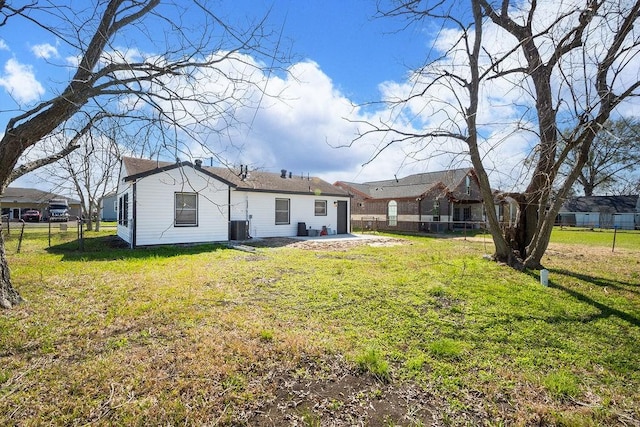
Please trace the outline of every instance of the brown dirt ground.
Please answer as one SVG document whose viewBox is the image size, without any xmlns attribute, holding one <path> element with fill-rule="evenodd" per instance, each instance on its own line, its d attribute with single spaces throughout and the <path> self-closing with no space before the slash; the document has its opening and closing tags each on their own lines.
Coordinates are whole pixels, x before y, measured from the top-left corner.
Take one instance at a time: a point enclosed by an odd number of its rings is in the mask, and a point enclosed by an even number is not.
<svg viewBox="0 0 640 427">
<path fill-rule="evenodd" d="M 280 426 L 370 426 L 409 425 L 436 425 L 443 404 L 435 396 L 411 384 L 396 385 L 381 381 L 368 374 L 355 370 L 339 356 L 332 356 L 319 360 L 315 358 L 302 358 L 294 369 L 275 374 L 272 379 L 272 398 L 253 410 L 248 420 L 249 425 L 261 427 Z"/>
<path fill-rule="evenodd" d="M 291 238 L 266 238 L 247 243 L 247 245 L 258 247 L 285 247 L 312 250 L 346 251 L 354 247 L 364 245 L 381 247 L 382 246 L 394 246 L 411 244 L 411 242 L 406 240 L 382 236 L 369 236 L 366 238 L 349 238 L 325 239 L 321 238 L 312 240 L 302 240 Z"/>
</svg>

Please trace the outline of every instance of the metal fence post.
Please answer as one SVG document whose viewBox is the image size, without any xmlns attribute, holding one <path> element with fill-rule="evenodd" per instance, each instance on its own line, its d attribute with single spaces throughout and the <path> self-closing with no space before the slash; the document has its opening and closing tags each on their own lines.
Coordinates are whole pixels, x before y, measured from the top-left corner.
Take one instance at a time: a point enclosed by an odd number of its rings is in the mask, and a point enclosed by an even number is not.
<svg viewBox="0 0 640 427">
<path fill-rule="evenodd" d="M 22 226 L 17 249 L 17 253 L 20 253 L 21 248 L 21 244 L 23 239 L 25 225 L 25 221 L 23 220 L 21 220 Z"/>
<path fill-rule="evenodd" d="M 82 251 L 84 250 L 83 231 L 83 219 L 79 217 L 77 217 L 77 224 L 78 244 L 78 248 L 81 252 Z"/>
</svg>

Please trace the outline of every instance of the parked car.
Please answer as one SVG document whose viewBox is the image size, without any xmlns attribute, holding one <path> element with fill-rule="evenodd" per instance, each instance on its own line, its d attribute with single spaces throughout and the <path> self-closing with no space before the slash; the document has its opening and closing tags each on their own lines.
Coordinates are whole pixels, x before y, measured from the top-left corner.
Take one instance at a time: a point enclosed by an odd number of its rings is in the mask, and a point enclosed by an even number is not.
<svg viewBox="0 0 640 427">
<path fill-rule="evenodd" d="M 37 210 L 27 210 L 27 211 L 23 213 L 22 218 L 25 222 L 40 222 L 41 218 L 41 213 Z"/>
</svg>

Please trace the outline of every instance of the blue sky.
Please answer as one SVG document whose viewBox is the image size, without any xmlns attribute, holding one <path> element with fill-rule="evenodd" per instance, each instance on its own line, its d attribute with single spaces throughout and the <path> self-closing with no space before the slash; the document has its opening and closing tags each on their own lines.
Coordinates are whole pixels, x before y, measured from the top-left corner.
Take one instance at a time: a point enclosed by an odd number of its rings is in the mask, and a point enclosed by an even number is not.
<svg viewBox="0 0 640 427">
<path fill-rule="evenodd" d="M 400 32 L 402 22 L 395 20 L 377 18 L 375 2 L 370 0 L 328 1 L 311 0 L 303 3 L 293 0 L 280 0 L 273 5 L 272 13 L 275 23 L 283 22 L 284 36 L 292 41 L 294 52 L 302 57 L 317 62 L 322 70 L 332 79 L 336 88 L 356 102 L 360 103 L 379 99 L 378 84 L 388 80 L 400 80 L 405 78 L 411 68 L 421 64 L 425 59 L 430 41 L 425 33 L 414 27 Z M 248 0 L 239 4 L 255 4 L 259 2 Z"/>
<path fill-rule="evenodd" d="M 321 114 L 311 111 L 292 123 L 292 128 L 304 127 L 317 130 L 312 137 L 297 135 L 282 129 L 269 133 L 280 120 L 270 112 L 251 112 L 253 127 L 233 136 L 235 145 L 251 145 L 253 152 L 234 153 L 228 158 L 229 162 L 250 164 L 258 168 L 278 171 L 282 168 L 319 175 L 329 180 L 387 179 L 391 174 L 402 173 L 402 159 L 391 159 L 381 167 L 361 167 L 375 151 L 375 145 L 353 150 L 330 148 L 348 144 L 354 136 L 352 127 L 344 131 L 340 127 L 346 124 L 343 114 L 313 124 L 314 116 L 337 110 L 331 103 L 336 100 L 341 104 L 359 104 L 380 100 L 379 85 L 384 81 L 403 81 L 412 67 L 424 62 L 430 40 L 422 29 L 415 27 L 399 31 L 403 22 L 376 18 L 376 1 L 366 0 L 301 2 L 293 0 L 240 0 L 232 2 L 220 2 L 215 12 L 224 18 L 242 25 L 268 14 L 268 29 L 281 34 L 280 48 L 290 49 L 294 67 L 299 64 L 303 78 L 298 90 L 304 93 L 304 105 L 317 104 Z M 50 96 L 66 81 L 65 66 L 66 56 L 75 54 L 63 41 L 32 25 L 14 18 L 0 35 L 0 120 L 5 121 L 15 113 L 14 108 L 24 108 Z M 129 46 L 150 48 L 144 40 L 128 42 Z M 314 89 L 321 87 L 324 93 L 313 94 Z M 202 13 L 193 8 L 189 13 Z"/>
<path fill-rule="evenodd" d="M 405 176 L 412 173 L 468 166 L 463 146 L 454 142 L 439 144 L 396 144 L 376 157 L 377 150 L 390 142 L 383 134 L 357 139 L 361 121 L 380 122 L 384 120 L 410 132 L 418 132 L 424 127 L 446 123 L 455 126 L 463 122 L 454 107 L 456 94 L 442 86 L 433 94 L 432 103 L 417 98 L 401 110 L 393 110 L 382 104 L 366 105 L 361 104 L 406 95 L 426 87 L 427 81 L 411 78 L 411 71 L 450 48 L 457 38 L 455 32 L 428 21 L 409 26 L 399 19 L 376 18 L 376 0 L 321 1 L 271 0 L 212 1 L 213 12 L 229 22 L 243 26 L 269 13 L 267 29 L 281 35 L 280 47 L 291 53 L 291 63 L 283 64 L 289 72 L 251 76 L 268 81 L 268 90 L 282 96 L 278 99 L 264 97 L 258 110 L 240 107 L 235 114 L 244 125 L 207 137 L 211 147 L 231 165 L 247 164 L 251 167 L 278 172 L 282 169 L 319 176 L 329 181 L 343 180 L 359 182 Z M 19 112 L 53 96 L 67 82 L 71 61 L 78 53 L 65 42 L 27 22 L 13 17 L 6 26 L 0 28 L 0 121 L 5 122 Z M 532 104 L 525 91 L 501 81 L 489 81 L 478 120 L 488 124 L 481 129 L 489 148 L 483 152 L 495 187 L 507 189 L 503 184 L 518 185 L 513 181 L 524 175 L 522 160 L 534 143 L 532 132 L 513 132 L 513 125 Z M 145 28 L 158 44 L 134 37 L 120 37 L 114 44 L 114 49 L 129 50 L 134 54 L 160 54 L 165 34 L 152 23 Z M 487 25 L 485 29 L 486 48 L 498 52 L 510 49 L 509 40 Z M 183 25 L 196 27 L 203 11 L 190 8 L 182 18 Z M 70 2 L 74 8 L 69 17 L 94 3 L 77 0 L 56 0 L 55 4 Z M 193 158 L 207 156 L 196 146 L 177 135 L 178 142 L 189 146 L 188 154 Z M 162 153 L 161 160 L 172 160 L 178 153 L 168 150 Z M 17 184 L 43 185 L 43 181 L 26 179 Z M 214 82 L 205 75 L 201 84 L 206 89 Z M 244 56 L 244 62 L 259 61 L 265 59 Z M 174 0 L 180 7 L 191 3 L 183 0 Z M 637 106 L 625 112 L 637 115 Z M 162 12 L 172 10 L 163 5 Z"/>
<path fill-rule="evenodd" d="M 220 2 L 215 12 L 227 20 L 243 25 L 267 14 L 269 30 L 282 33 L 281 48 L 290 50 L 294 64 L 301 63 L 310 69 L 302 74 L 312 77 L 300 84 L 326 86 L 332 98 L 338 97 L 342 103 L 360 104 L 380 100 L 379 84 L 386 81 L 402 81 L 409 74 L 409 67 L 423 62 L 429 41 L 418 27 L 398 32 L 402 22 L 376 18 L 376 3 L 371 0 L 330 1 L 262 0 L 241 0 L 230 2 Z M 0 34 L 0 103 L 1 107 L 0 118 L 4 121 L 16 114 L 14 108 L 25 108 L 52 95 L 56 87 L 66 82 L 63 67 L 66 56 L 75 53 L 65 49 L 65 43 L 45 31 L 25 22 L 10 21 Z M 390 160 L 383 169 L 377 168 L 367 172 L 361 167 L 372 150 L 335 150 L 330 147 L 347 144 L 353 136 L 352 130 L 339 137 L 335 137 L 341 130 L 328 131 L 326 122 L 319 127 L 308 121 L 292 126 L 298 128 L 302 125 L 319 131 L 312 140 L 299 141 L 299 135 L 289 135 L 281 129 L 269 141 L 269 135 L 260 137 L 260 154 L 256 155 L 237 153 L 228 161 L 253 164 L 258 168 L 278 170 L 286 168 L 319 175 L 329 180 L 385 179 L 390 172 L 398 173 L 399 165 Z M 235 136 L 235 141 L 265 134 L 273 117 L 263 119 L 260 111 L 252 121 L 254 128 Z M 262 164 L 257 159 L 265 159 L 265 146 L 274 146 L 273 151 Z M 314 101 L 312 94 L 304 103 L 327 102 L 327 96 L 319 95 L 325 101 Z M 318 107 L 326 110 L 335 110 L 330 101 Z M 336 111 L 335 123 L 339 127 L 344 118 Z M 293 158 L 287 158 L 286 152 L 293 152 Z M 286 145 L 298 147 L 292 151 Z M 321 152 L 321 162 L 315 153 Z M 195 9 L 189 13 L 200 13 Z M 261 122 L 264 128 L 257 128 Z"/>
</svg>

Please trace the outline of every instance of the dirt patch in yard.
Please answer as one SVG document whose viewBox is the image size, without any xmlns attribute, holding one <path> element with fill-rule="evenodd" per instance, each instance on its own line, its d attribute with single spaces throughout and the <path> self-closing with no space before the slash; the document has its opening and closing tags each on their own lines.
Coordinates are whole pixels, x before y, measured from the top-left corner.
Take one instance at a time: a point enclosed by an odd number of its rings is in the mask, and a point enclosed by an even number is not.
<svg viewBox="0 0 640 427">
<path fill-rule="evenodd" d="M 323 360 L 302 358 L 295 369 L 275 375 L 272 382 L 272 398 L 264 402 L 261 408 L 256 408 L 248 424 L 259 427 L 289 425 L 348 426 L 431 425 L 439 418 L 436 414 L 442 413 L 443 404 L 438 398 L 411 384 L 397 385 L 380 381 L 368 373 L 360 372 L 352 368 L 340 357 L 334 357 Z"/>
<path fill-rule="evenodd" d="M 328 238 L 322 238 L 306 240 L 302 240 L 293 238 L 266 238 L 244 243 L 247 245 L 255 247 L 270 247 L 274 248 L 281 247 L 295 248 L 308 250 L 331 251 L 346 251 L 352 248 L 365 245 L 375 247 L 382 247 L 402 245 L 409 245 L 412 243 L 407 240 L 382 236 L 371 236 L 367 235 L 362 237 Z"/>
</svg>

